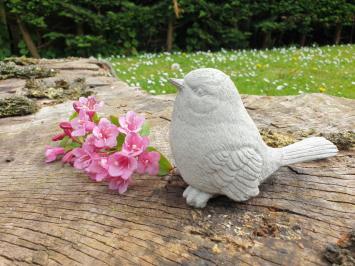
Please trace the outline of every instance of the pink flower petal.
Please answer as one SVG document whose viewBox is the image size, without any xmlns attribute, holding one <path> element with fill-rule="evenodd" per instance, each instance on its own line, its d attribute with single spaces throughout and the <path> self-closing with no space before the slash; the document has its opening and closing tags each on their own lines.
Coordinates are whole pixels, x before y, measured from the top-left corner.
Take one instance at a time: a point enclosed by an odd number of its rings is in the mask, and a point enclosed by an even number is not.
<svg viewBox="0 0 355 266">
<path fill-rule="evenodd" d="M 141 129 L 142 125 L 144 124 L 145 118 L 142 116 L 137 115 L 135 112 L 131 111 L 130 111 L 124 116 L 119 117 L 120 127 L 120 131 L 126 134 L 130 133 L 128 132 L 138 133 Z"/>
<path fill-rule="evenodd" d="M 154 151 L 150 152 L 145 152 L 141 154 L 138 158 L 138 163 L 137 172 L 140 174 L 148 173 L 150 175 L 157 175 L 159 172 L 159 166 L 160 154 L 157 152 Z"/>
<path fill-rule="evenodd" d="M 70 124 L 71 126 L 74 130 L 72 133 L 72 136 L 85 136 L 86 134 L 91 132 L 95 126 L 95 125 L 91 120 L 90 122 L 90 117 L 82 110 L 80 110 L 79 115 L 78 117 L 72 120 Z"/>
<path fill-rule="evenodd" d="M 56 141 L 61 140 L 67 135 L 65 133 L 62 133 L 58 134 L 52 137 L 52 141 Z"/>
<path fill-rule="evenodd" d="M 79 98 L 79 100 L 73 103 L 73 108 L 78 112 L 83 111 L 89 115 L 91 117 L 103 106 L 103 102 L 101 101 L 97 101 L 95 97 L 93 96 L 89 96 L 88 98 L 82 97 Z"/>
<path fill-rule="evenodd" d="M 123 194 L 127 189 L 130 183 L 131 183 L 131 179 L 125 180 L 124 180 L 120 177 L 111 177 L 109 180 L 109 189 L 116 190 L 120 193 L 118 194 Z"/>
<path fill-rule="evenodd" d="M 75 157 L 73 153 L 73 151 L 70 151 L 68 152 L 63 156 L 62 161 L 63 163 L 67 163 L 72 164 L 74 163 L 74 159 Z"/>
<path fill-rule="evenodd" d="M 59 147 L 55 147 L 47 146 L 46 149 L 45 154 L 46 160 L 44 161 L 48 163 L 54 161 L 57 159 L 57 156 L 65 154 L 65 152 L 64 148 Z"/>
<path fill-rule="evenodd" d="M 130 133 L 126 136 L 125 141 L 125 142 L 122 149 L 123 152 L 131 156 L 137 156 L 144 152 L 148 146 L 149 144 L 149 139 L 146 137 L 142 137 L 139 135 L 135 133 Z"/>
<path fill-rule="evenodd" d="M 86 148 L 75 148 L 73 151 L 74 157 L 75 155 L 74 163 L 74 167 L 77 169 L 85 169 L 89 167 L 92 162 L 93 159 L 96 154 L 91 150 Z"/>
<path fill-rule="evenodd" d="M 117 137 L 119 133 L 118 127 L 105 118 L 102 118 L 97 126 L 94 127 L 92 133 L 93 131 L 93 136 L 95 137 L 95 141 L 94 143 L 96 147 L 101 148 L 111 148 L 117 145 Z"/>
<path fill-rule="evenodd" d="M 124 179 L 128 179 L 133 173 L 136 170 L 137 166 L 137 161 L 135 158 L 125 154 L 121 152 L 117 152 L 109 156 L 108 161 L 108 171 L 111 176 L 115 177 L 120 176 Z"/>
</svg>

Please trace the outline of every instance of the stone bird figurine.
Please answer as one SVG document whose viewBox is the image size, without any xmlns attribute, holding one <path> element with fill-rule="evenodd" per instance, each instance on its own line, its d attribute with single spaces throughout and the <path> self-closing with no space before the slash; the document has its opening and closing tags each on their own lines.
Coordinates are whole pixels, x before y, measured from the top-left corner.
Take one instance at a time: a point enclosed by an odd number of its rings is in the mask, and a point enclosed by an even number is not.
<svg viewBox="0 0 355 266">
<path fill-rule="evenodd" d="M 330 157 L 336 155 L 338 150 L 334 144 L 322 137 L 311 137 L 282 148 L 271 148 L 265 144 L 255 124 L 247 112 L 236 88 L 230 77 L 217 69 L 207 68 L 190 71 L 183 79 L 170 79 L 171 83 L 177 87 L 178 91 L 174 106 L 170 131 L 170 142 L 177 169 L 182 177 L 188 185 L 183 194 L 188 204 L 200 208 L 205 207 L 208 200 L 217 195 L 225 195 L 236 201 L 244 201 L 259 194 L 259 185 L 282 166 L 302 162 Z"/>
</svg>

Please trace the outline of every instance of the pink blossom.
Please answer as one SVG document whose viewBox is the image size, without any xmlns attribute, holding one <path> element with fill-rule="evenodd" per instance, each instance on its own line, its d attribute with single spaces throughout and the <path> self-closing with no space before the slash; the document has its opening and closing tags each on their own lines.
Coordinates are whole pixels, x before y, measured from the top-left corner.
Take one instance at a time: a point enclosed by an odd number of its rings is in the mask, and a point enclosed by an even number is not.
<svg viewBox="0 0 355 266">
<path fill-rule="evenodd" d="M 62 133 L 58 134 L 52 137 L 52 141 L 56 141 L 61 140 L 67 135 L 65 133 Z"/>
<path fill-rule="evenodd" d="M 68 163 L 72 165 L 73 165 L 75 157 L 72 150 L 68 152 L 63 156 L 62 161 L 64 163 Z"/>
<path fill-rule="evenodd" d="M 97 149 L 95 145 L 95 142 L 96 138 L 92 135 L 89 135 L 85 140 L 85 141 L 82 146 L 83 148 L 94 151 L 94 150 L 98 150 Z"/>
<path fill-rule="evenodd" d="M 72 137 L 71 134 L 73 130 L 72 126 L 70 122 L 64 121 L 66 122 L 62 122 L 59 124 L 60 128 L 62 128 L 64 132 L 67 136 Z"/>
<path fill-rule="evenodd" d="M 67 121 L 62 121 L 64 122 L 60 122 L 59 126 L 61 127 L 59 128 L 66 129 L 72 129 L 71 123 Z"/>
<path fill-rule="evenodd" d="M 91 163 L 95 154 L 93 150 L 89 148 L 85 147 L 83 148 L 77 148 L 73 149 L 73 155 L 75 156 L 74 163 L 74 167 L 77 169 L 84 169 L 88 167 Z"/>
<path fill-rule="evenodd" d="M 71 134 L 71 135 L 76 137 L 79 136 L 83 136 L 87 134 L 85 133 L 91 132 L 95 126 L 95 123 L 91 122 L 89 117 L 84 111 L 80 111 L 79 114 L 80 115 L 76 118 L 70 123 L 72 127 L 74 130 Z"/>
<path fill-rule="evenodd" d="M 65 149 L 61 147 L 47 147 L 45 154 L 47 163 L 55 160 L 60 156 L 63 163 L 67 163 L 76 168 L 84 171 L 93 180 L 99 182 L 104 181 L 108 182 L 110 189 L 116 190 L 121 194 L 125 192 L 132 181 L 132 175 L 136 171 L 142 174 L 156 175 L 159 171 L 159 167 L 160 153 L 154 151 L 148 152 L 149 139 L 145 136 L 141 136 L 140 132 L 144 124 L 145 118 L 130 110 L 126 115 L 119 117 L 120 126 L 117 126 L 106 118 L 96 119 L 96 113 L 103 104 L 103 102 L 97 100 L 92 96 L 86 98 L 82 97 L 73 103 L 76 114 L 71 116 L 70 121 L 61 122 L 59 126 L 64 131 L 52 137 L 53 141 L 65 140 L 70 137 L 66 143 Z M 125 135 L 125 140 L 121 148 L 117 146 L 117 137 L 121 134 Z"/>
<path fill-rule="evenodd" d="M 93 96 L 89 96 L 88 98 L 82 97 L 79 98 L 79 100 L 74 102 L 73 105 L 74 109 L 79 113 L 82 110 L 87 113 L 90 117 L 91 118 L 103 105 L 103 101 L 97 101 L 95 97 Z"/>
<path fill-rule="evenodd" d="M 108 157 L 108 171 L 111 176 L 116 177 L 120 176 L 125 180 L 127 180 L 133 173 L 136 170 L 137 166 L 137 161 L 135 158 L 125 154 L 121 152 L 116 152 Z"/>
<path fill-rule="evenodd" d="M 96 147 L 101 148 L 107 147 L 111 148 L 117 145 L 117 136 L 119 133 L 118 127 L 111 123 L 108 119 L 104 118 L 101 118 L 99 124 L 93 128 L 93 135 L 95 139 L 94 143 Z"/>
<path fill-rule="evenodd" d="M 137 156 L 143 152 L 147 147 L 149 143 L 149 139 L 146 137 L 142 137 L 139 135 L 135 133 L 130 133 L 126 136 L 125 141 L 125 142 L 122 149 L 123 152 L 132 156 Z"/>
<path fill-rule="evenodd" d="M 150 152 L 145 152 L 140 155 L 138 159 L 138 163 L 137 172 L 141 174 L 147 173 L 150 175 L 157 175 L 159 172 L 159 166 L 160 154 L 157 152 L 154 151 Z"/>
<path fill-rule="evenodd" d="M 121 116 L 119 119 L 120 127 L 120 131 L 126 134 L 127 134 L 130 132 L 138 133 L 144 123 L 145 118 L 142 116 L 137 115 L 135 112 L 131 111 L 129 111 L 125 116 Z"/>
<path fill-rule="evenodd" d="M 102 181 L 108 177 L 108 158 L 104 155 L 99 155 L 97 154 L 93 159 L 91 163 L 87 169 L 86 167 L 86 170 L 93 180 L 97 181 L 98 182 Z"/>
<path fill-rule="evenodd" d="M 55 147 L 47 146 L 46 149 L 45 154 L 46 160 L 44 161 L 48 163 L 56 160 L 58 155 L 66 154 L 64 148 L 59 147 Z"/>
<path fill-rule="evenodd" d="M 109 183 L 109 189 L 116 190 L 121 194 L 123 194 L 127 189 L 129 184 L 132 182 L 131 179 L 129 179 L 125 180 L 120 177 L 110 177 L 108 181 Z"/>
</svg>

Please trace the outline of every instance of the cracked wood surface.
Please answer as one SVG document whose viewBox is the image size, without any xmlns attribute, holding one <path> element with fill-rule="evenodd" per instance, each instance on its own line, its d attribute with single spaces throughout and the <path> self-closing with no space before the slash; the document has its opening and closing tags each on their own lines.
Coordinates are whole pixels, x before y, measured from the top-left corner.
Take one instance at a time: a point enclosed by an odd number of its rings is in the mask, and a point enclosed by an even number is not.
<svg viewBox="0 0 355 266">
<path fill-rule="evenodd" d="M 124 195 L 108 190 L 107 185 L 90 181 L 84 174 L 60 163 L 44 164 L 44 146 L 50 143 L 50 137 L 56 133 L 58 122 L 68 116 L 71 104 L 67 102 L 62 104 L 44 107 L 35 115 L 0 119 L 0 265 L 58 265 L 246 265 L 328 265 L 323 255 L 327 244 L 336 243 L 355 226 L 355 150 L 342 151 L 335 158 L 285 167 L 276 173 L 261 186 L 260 195 L 244 203 L 235 203 L 222 196 L 212 200 L 204 210 L 193 209 L 185 204 L 182 193 L 186 185 L 178 178 L 170 180 L 158 177 L 136 176 L 134 183 Z M 317 94 L 284 97 L 246 96 L 242 98 L 249 112 L 259 127 L 274 128 L 281 132 L 302 132 L 311 129 L 315 133 L 327 133 L 345 130 L 355 131 L 355 101 Z M 103 113 L 117 115 L 131 109 L 144 114 L 152 126 L 152 142 L 171 159 L 168 141 L 168 129 L 174 96 L 151 96 L 129 87 L 125 83 L 103 74 L 106 70 L 91 60 L 42 61 L 42 63 L 59 71 L 58 78 L 86 77 L 86 81 L 106 104 Z M 0 91 L 19 89 L 23 84 L 22 80 L 0 81 Z"/>
</svg>

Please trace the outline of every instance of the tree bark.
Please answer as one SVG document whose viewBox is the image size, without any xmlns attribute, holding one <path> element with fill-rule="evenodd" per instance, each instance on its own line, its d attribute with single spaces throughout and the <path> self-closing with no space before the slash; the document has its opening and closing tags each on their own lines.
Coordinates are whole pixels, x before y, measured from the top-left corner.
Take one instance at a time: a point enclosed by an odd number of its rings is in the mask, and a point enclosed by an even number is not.
<svg viewBox="0 0 355 266">
<path fill-rule="evenodd" d="M 10 55 L 11 53 L 11 43 L 10 38 L 7 21 L 6 12 L 3 0 L 0 0 L 0 45 L 0 50 L 2 50 L 3 55 Z"/>
<path fill-rule="evenodd" d="M 168 24 L 167 32 L 166 47 L 167 51 L 171 51 L 173 46 L 174 32 L 174 25 L 175 19 L 172 15 L 169 19 Z"/>
<path fill-rule="evenodd" d="M 179 18 L 180 14 L 180 9 L 178 3 L 178 1 L 177 0 L 173 0 L 173 7 L 176 19 L 177 18 Z"/>
<path fill-rule="evenodd" d="M 180 15 L 180 9 L 177 0 L 173 0 L 173 7 L 175 16 L 171 15 L 169 18 L 167 31 L 166 46 L 167 51 L 171 51 L 173 47 L 174 35 L 174 25 L 177 17 L 178 19 Z"/>
<path fill-rule="evenodd" d="M 76 27 L 77 35 L 84 35 L 84 30 L 83 23 L 78 23 L 77 25 L 76 23 Z"/>
<path fill-rule="evenodd" d="M 278 36 L 276 43 L 274 42 L 275 45 L 279 45 L 279 46 L 284 44 L 282 43 L 284 36 L 284 32 L 282 31 Z"/>
<path fill-rule="evenodd" d="M 59 162 L 48 164 L 44 163 L 44 148 L 58 131 L 58 123 L 67 117 L 72 103 L 67 102 L 53 106 L 45 106 L 36 114 L 22 117 L 0 119 L 0 265 L 57 265 L 280 265 L 328 265 L 324 255 L 328 245 L 345 242 L 355 224 L 355 149 L 341 150 L 336 157 L 284 167 L 269 178 L 260 188 L 260 195 L 243 203 L 236 203 L 224 197 L 214 198 L 203 211 L 189 207 L 182 196 L 186 184 L 179 178 L 172 179 L 147 176 L 135 176 L 134 182 L 123 196 L 108 189 L 106 184 L 93 182 L 85 174 Z M 245 106 L 259 128 L 268 128 L 286 136 L 292 132 L 301 138 L 308 134 L 323 134 L 344 132 L 355 129 L 354 100 L 320 94 L 276 97 L 264 96 L 241 96 Z M 129 110 L 134 110 L 145 115 L 151 126 L 151 143 L 171 159 L 168 135 L 174 95 L 152 96 L 129 87 L 121 81 L 109 76 L 102 66 L 103 62 L 82 59 L 78 60 L 50 60 L 40 61 L 41 66 L 58 70 L 57 77 L 42 79 L 48 85 L 59 79 L 72 79 L 84 77 L 99 99 L 107 102 L 102 113 L 119 115 Z M 0 87 L 18 84 L 18 91 L 24 90 L 25 80 L 2 80 Z"/>
<path fill-rule="evenodd" d="M 351 29 L 350 37 L 350 41 L 348 42 L 353 43 L 353 38 L 355 26 L 355 17 L 354 15 Z"/>
<path fill-rule="evenodd" d="M 271 33 L 269 32 L 263 32 L 263 38 L 262 45 L 262 49 L 265 49 L 269 47 L 271 42 Z"/>
<path fill-rule="evenodd" d="M 301 47 L 305 46 L 306 40 L 306 34 L 302 34 L 300 40 L 300 45 Z"/>
<path fill-rule="evenodd" d="M 40 58 L 40 56 L 39 54 L 36 46 L 32 39 L 32 38 L 25 24 L 23 24 L 21 20 L 17 16 L 17 22 L 24 41 L 31 54 L 32 57 L 36 58 Z"/>
<path fill-rule="evenodd" d="M 7 26 L 6 11 L 5 12 L 4 1 L 2 0 L 0 0 L 0 19 L 1 23 L 5 25 L 6 26 Z"/>
<path fill-rule="evenodd" d="M 339 44 L 341 40 L 342 26 L 339 22 L 338 24 L 337 22 L 335 32 L 334 42 L 337 46 Z"/>
</svg>

